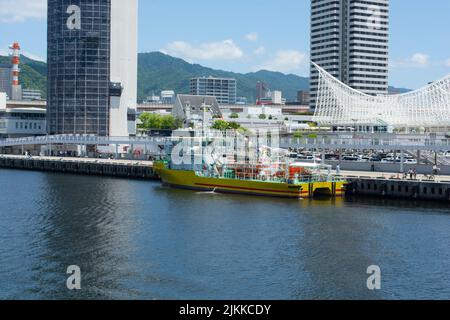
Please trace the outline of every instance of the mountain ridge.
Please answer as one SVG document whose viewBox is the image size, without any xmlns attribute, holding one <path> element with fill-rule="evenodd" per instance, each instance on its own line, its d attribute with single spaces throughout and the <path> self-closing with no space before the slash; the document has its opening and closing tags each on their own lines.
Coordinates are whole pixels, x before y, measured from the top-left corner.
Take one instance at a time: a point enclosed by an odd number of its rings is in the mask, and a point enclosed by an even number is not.
<svg viewBox="0 0 450 320">
<path fill-rule="evenodd" d="M 182 59 L 170 56 L 160 52 L 138 53 L 138 101 L 142 101 L 153 94 L 158 94 L 163 90 L 173 90 L 177 93 L 189 93 L 189 80 L 194 77 L 209 76 L 235 78 L 237 81 L 237 97 L 246 97 L 249 103 L 253 103 L 256 99 L 256 85 L 258 81 L 265 82 L 271 90 L 279 90 L 283 92 L 283 96 L 289 101 L 296 101 L 298 90 L 309 90 L 309 78 L 296 75 L 264 70 L 247 73 L 238 73 L 205 67 L 199 64 L 192 64 Z M 21 73 L 20 80 L 24 88 L 41 90 L 46 98 L 46 89 L 47 66 L 45 62 L 36 61 L 25 56 L 21 56 Z M 10 57 L 0 56 L 0 64 L 10 64 Z M 401 93 L 412 91 L 408 89 L 390 87 L 390 91 L 397 91 Z"/>
</svg>

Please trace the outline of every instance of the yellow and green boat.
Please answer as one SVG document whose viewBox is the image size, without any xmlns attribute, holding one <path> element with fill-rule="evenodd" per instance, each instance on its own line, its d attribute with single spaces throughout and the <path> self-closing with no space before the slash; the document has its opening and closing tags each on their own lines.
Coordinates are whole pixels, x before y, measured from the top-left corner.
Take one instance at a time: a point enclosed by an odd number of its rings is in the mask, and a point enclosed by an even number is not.
<svg viewBox="0 0 450 320">
<path fill-rule="evenodd" d="M 220 193 L 228 193 L 289 198 L 311 198 L 320 196 L 341 197 L 345 195 L 345 187 L 347 182 L 340 177 L 329 174 L 320 174 L 321 165 L 302 163 L 281 164 L 269 168 L 262 165 L 229 165 L 225 168 L 202 168 L 202 170 L 185 170 L 178 168 L 171 168 L 170 161 L 156 161 L 154 165 L 154 169 L 161 179 L 164 186 L 177 188 L 206 191 L 212 191 Z"/>
</svg>

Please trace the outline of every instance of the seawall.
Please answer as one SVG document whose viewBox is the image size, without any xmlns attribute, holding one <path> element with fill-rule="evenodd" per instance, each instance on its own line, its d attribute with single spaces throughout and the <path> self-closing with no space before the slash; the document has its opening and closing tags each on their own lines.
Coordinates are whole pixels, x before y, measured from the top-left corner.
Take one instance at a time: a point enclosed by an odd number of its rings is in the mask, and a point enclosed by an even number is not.
<svg viewBox="0 0 450 320">
<path fill-rule="evenodd" d="M 32 158 L 20 156 L 0 156 L 0 168 L 39 171 L 55 172 L 90 175 L 116 177 L 138 179 L 144 179 L 153 180 L 158 178 L 153 170 L 153 162 L 145 161 L 109 160 L 76 158 L 66 158 L 32 157 Z"/>
<path fill-rule="evenodd" d="M 356 178 L 348 177 L 349 183 L 347 187 L 347 195 L 356 195 L 371 196 L 381 198 L 397 198 L 434 201 L 443 201 L 450 202 L 450 181 L 436 181 L 414 180 L 408 180 L 396 179 L 360 177 Z"/>
</svg>

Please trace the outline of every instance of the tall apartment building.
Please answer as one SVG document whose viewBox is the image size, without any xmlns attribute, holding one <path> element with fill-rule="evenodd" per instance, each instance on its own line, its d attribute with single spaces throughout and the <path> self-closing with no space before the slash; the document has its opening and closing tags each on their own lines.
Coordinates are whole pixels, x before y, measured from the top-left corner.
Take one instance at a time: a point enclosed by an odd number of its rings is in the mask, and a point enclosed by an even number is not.
<svg viewBox="0 0 450 320">
<path fill-rule="evenodd" d="M 340 80 L 355 89 L 371 95 L 388 94 L 389 17 L 389 0 L 311 0 L 311 60 Z M 311 96 L 310 105 L 311 109 L 315 109 L 318 86 L 318 72 L 311 64 Z"/>
<path fill-rule="evenodd" d="M 258 80 L 256 87 L 256 103 L 258 103 L 261 99 L 266 98 L 269 91 L 270 91 L 266 83 L 259 81 Z"/>
<path fill-rule="evenodd" d="M 310 103 L 310 93 L 309 91 L 301 90 L 297 92 L 297 102 L 301 105 L 309 105 Z"/>
<path fill-rule="evenodd" d="M 49 134 L 92 134 L 102 136 L 126 136 L 135 134 L 135 124 L 137 89 L 137 0 L 48 0 L 48 94 L 47 130 Z"/>
<path fill-rule="evenodd" d="M 198 96 L 211 96 L 216 97 L 218 104 L 236 104 L 237 94 L 237 80 L 230 78 L 199 77 L 191 79 L 190 84 L 190 94 Z"/>
</svg>

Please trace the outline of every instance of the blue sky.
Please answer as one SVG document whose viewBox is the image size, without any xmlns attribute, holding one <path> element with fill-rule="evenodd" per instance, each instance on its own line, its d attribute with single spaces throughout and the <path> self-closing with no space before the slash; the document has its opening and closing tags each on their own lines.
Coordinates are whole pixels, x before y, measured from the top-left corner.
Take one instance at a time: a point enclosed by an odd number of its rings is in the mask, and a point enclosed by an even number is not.
<svg viewBox="0 0 450 320">
<path fill-rule="evenodd" d="M 161 51 L 205 66 L 238 72 L 248 72 L 265 69 L 308 76 L 309 37 L 309 0 L 232 0 L 222 1 L 200 0 L 187 1 L 183 0 L 139 0 L 139 52 Z M 450 73 L 450 0 L 391 0 L 390 84 L 401 87 L 417 88 L 431 81 L 436 80 Z M 5 54 L 9 43 L 19 40 L 26 55 L 37 58 L 46 59 L 46 0 L 0 0 L 0 53 Z"/>
</svg>

